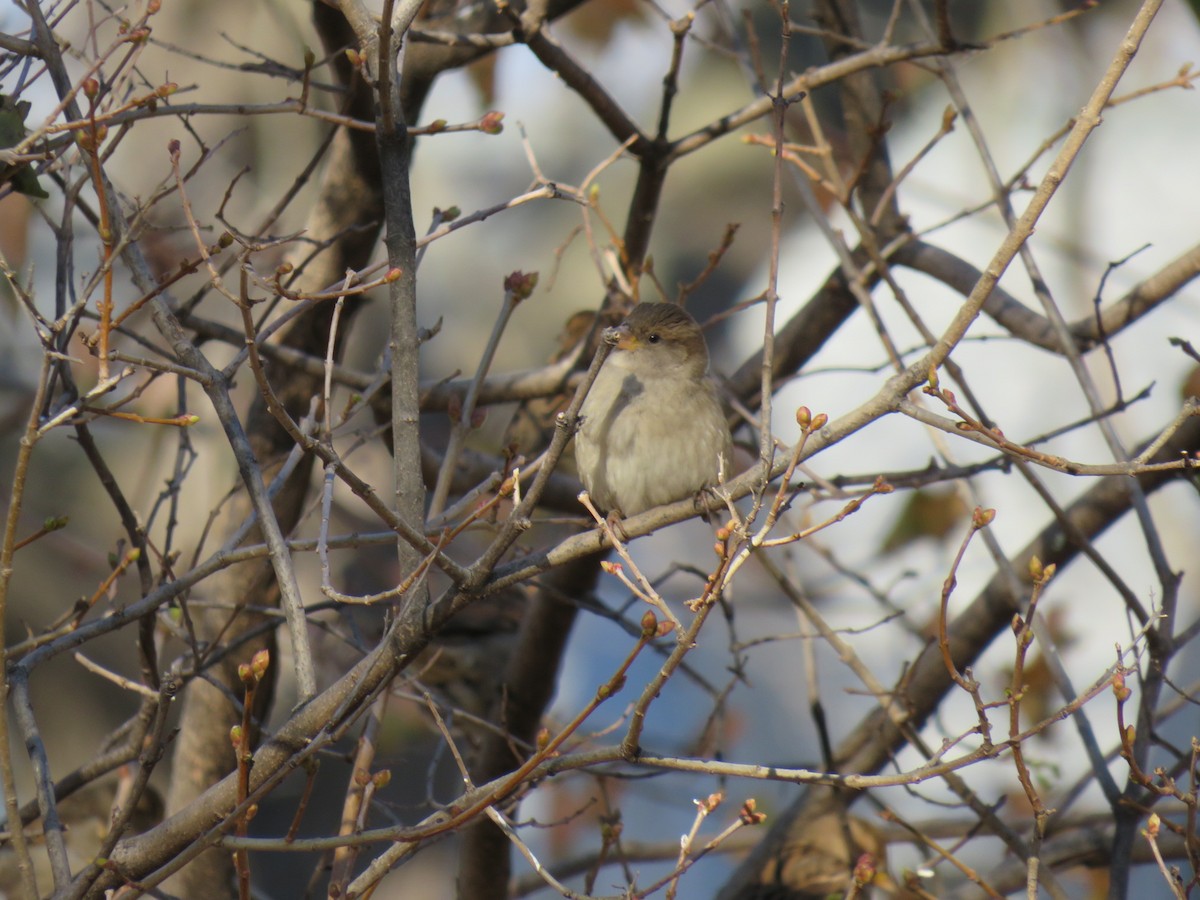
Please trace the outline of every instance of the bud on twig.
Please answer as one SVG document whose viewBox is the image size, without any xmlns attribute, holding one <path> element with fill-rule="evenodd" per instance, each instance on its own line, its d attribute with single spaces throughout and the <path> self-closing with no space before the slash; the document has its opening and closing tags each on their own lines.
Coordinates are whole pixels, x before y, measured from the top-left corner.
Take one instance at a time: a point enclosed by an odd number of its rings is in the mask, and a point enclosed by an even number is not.
<svg viewBox="0 0 1200 900">
<path fill-rule="evenodd" d="M 1126 684 L 1124 673 L 1118 671 L 1114 674 L 1112 682 L 1114 695 L 1118 702 L 1124 702 L 1128 700 L 1131 695 L 1131 691 Z"/>
<path fill-rule="evenodd" d="M 764 821 L 766 817 L 766 813 L 761 813 L 756 810 L 756 802 L 754 798 L 749 798 L 744 803 L 739 812 L 739 818 L 743 825 L 757 825 Z"/>
<path fill-rule="evenodd" d="M 653 611 L 647 610 L 642 617 L 640 623 L 643 637 L 647 639 L 655 635 L 658 629 L 658 620 Z"/>
<path fill-rule="evenodd" d="M 702 799 L 697 799 L 693 801 L 705 814 L 710 813 L 717 808 L 724 799 L 724 792 L 717 791 Z"/>
<path fill-rule="evenodd" d="M 1044 573 L 1043 567 L 1039 558 L 1035 555 L 1029 560 L 1029 572 L 1032 579 L 1036 582 L 1041 581 Z"/>
<path fill-rule="evenodd" d="M 538 272 L 528 273 L 517 270 L 505 277 L 503 284 L 505 291 L 510 294 L 514 304 L 519 303 L 529 297 L 538 284 L 539 276 Z"/>
<path fill-rule="evenodd" d="M 264 648 L 256 652 L 251 661 L 251 665 L 254 674 L 259 680 L 264 676 L 270 664 L 270 651 Z"/>
<path fill-rule="evenodd" d="M 993 508 L 984 509 L 977 507 L 973 510 L 972 519 L 973 528 L 980 529 L 989 526 L 994 520 L 996 516 L 996 510 Z"/>
<path fill-rule="evenodd" d="M 854 868 L 853 875 L 854 881 L 857 886 L 863 887 L 871 883 L 874 879 L 877 871 L 874 859 L 872 855 L 868 853 L 863 853 L 858 859 Z"/>
<path fill-rule="evenodd" d="M 488 111 L 479 121 L 479 128 L 481 132 L 491 135 L 497 135 L 503 132 L 503 125 L 504 113 L 497 111 Z"/>
</svg>

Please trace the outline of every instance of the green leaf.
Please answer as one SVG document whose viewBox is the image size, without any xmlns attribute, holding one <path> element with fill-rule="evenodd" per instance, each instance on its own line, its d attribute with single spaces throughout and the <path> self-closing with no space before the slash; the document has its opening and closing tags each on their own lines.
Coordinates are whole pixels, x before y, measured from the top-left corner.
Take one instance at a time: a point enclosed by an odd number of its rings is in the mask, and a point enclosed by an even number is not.
<svg viewBox="0 0 1200 900">
<path fill-rule="evenodd" d="M 11 147 L 19 143 L 28 133 L 24 121 L 31 109 L 30 101 L 16 101 L 10 96 L 0 93 L 0 149 Z M 11 182 L 14 191 L 30 196 L 45 199 L 50 196 L 41 186 L 30 163 L 25 163 L 18 165 L 0 165 L 0 183 Z"/>
</svg>

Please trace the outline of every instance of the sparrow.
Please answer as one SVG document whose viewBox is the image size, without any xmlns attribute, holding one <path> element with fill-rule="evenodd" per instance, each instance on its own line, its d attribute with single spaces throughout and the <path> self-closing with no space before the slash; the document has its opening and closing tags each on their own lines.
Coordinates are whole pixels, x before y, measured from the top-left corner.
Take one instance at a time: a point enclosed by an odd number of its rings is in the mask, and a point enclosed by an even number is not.
<svg viewBox="0 0 1200 900">
<path fill-rule="evenodd" d="M 696 320 L 682 307 L 665 302 L 638 304 L 620 326 L 605 329 L 604 337 L 615 346 L 601 368 L 581 408 L 582 423 L 576 437 L 576 457 L 580 478 L 597 507 L 610 515 L 633 516 L 654 507 L 697 495 L 731 475 L 732 441 L 715 385 L 707 376 L 709 358 L 704 336 Z"/>
</svg>

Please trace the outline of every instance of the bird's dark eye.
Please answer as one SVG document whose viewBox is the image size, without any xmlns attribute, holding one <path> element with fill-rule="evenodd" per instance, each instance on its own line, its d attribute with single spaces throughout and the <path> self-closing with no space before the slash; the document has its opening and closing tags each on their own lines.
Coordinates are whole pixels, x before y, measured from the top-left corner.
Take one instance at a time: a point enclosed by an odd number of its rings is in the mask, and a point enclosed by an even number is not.
<svg viewBox="0 0 1200 900">
<path fill-rule="evenodd" d="M 660 336 L 656 333 L 651 333 L 647 339 L 650 344 L 657 344 L 660 340 Z"/>
</svg>

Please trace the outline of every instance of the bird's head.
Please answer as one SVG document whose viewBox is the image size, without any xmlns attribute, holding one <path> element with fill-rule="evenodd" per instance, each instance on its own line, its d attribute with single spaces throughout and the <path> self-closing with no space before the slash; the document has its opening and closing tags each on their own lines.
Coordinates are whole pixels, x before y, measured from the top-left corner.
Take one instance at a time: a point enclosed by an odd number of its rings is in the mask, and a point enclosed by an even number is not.
<svg viewBox="0 0 1200 900">
<path fill-rule="evenodd" d="M 608 363 L 640 376 L 650 378 L 682 374 L 699 380 L 706 373 L 708 366 L 708 352 L 703 334 L 696 320 L 682 307 L 666 302 L 638 304 L 620 325 L 604 330 L 604 339 L 615 347 Z"/>
</svg>

